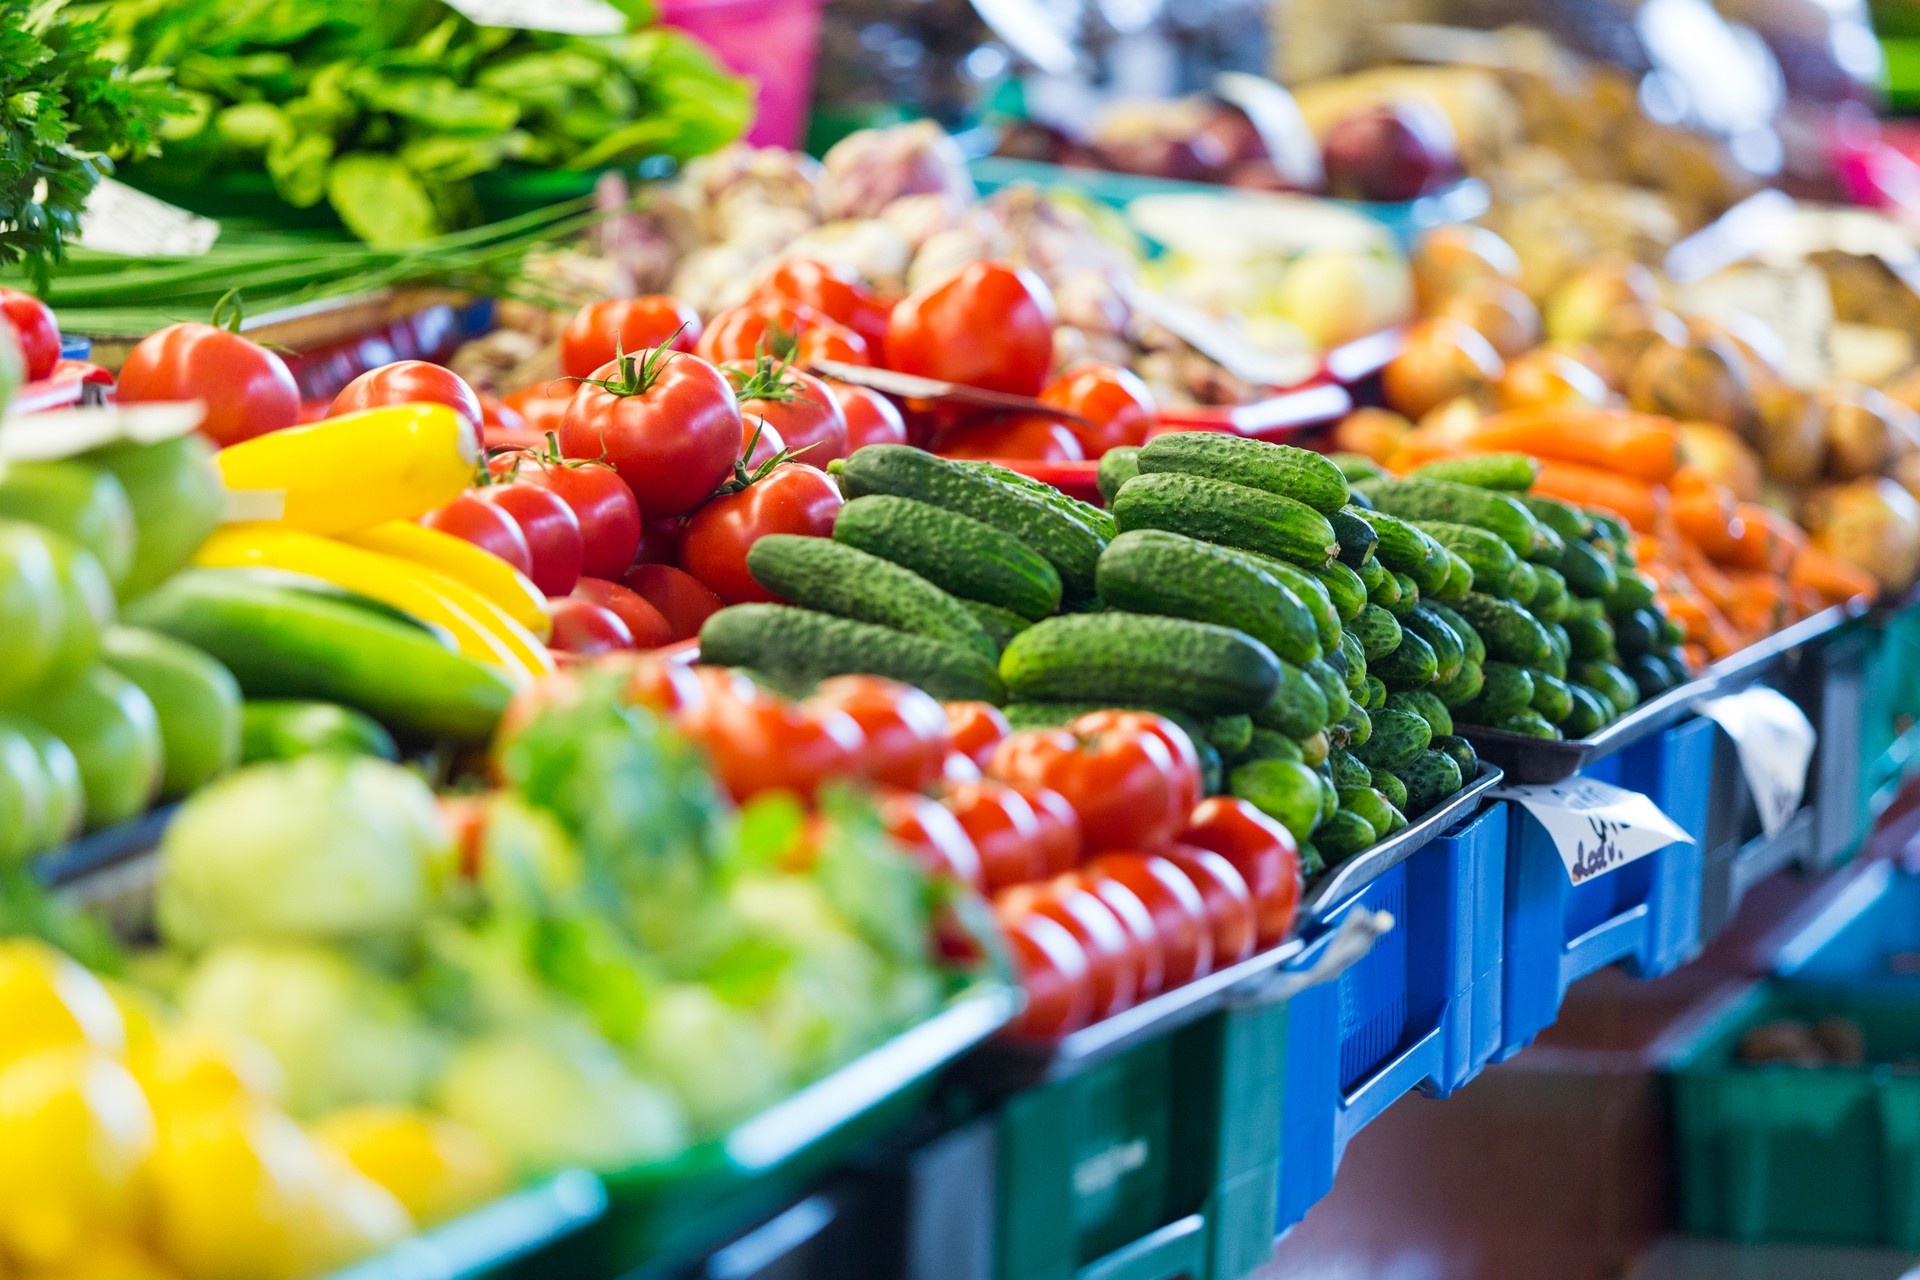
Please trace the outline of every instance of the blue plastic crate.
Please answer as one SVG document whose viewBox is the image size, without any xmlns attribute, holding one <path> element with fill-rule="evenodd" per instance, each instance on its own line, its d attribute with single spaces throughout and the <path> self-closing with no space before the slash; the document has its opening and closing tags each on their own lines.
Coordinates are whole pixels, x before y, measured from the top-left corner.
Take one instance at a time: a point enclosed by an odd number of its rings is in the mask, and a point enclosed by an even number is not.
<svg viewBox="0 0 1920 1280">
<path fill-rule="evenodd" d="M 1773 972 L 1801 984 L 1920 999 L 1920 876 L 1900 873 L 1892 863 L 1881 861 L 1864 865 L 1783 944 L 1774 957 Z"/>
<path fill-rule="evenodd" d="M 1313 967 L 1326 952 L 1344 919 L 1357 909 L 1392 913 L 1394 925 L 1367 954 L 1334 981 L 1296 993 L 1288 1006 L 1276 1229 L 1285 1232 L 1328 1192 L 1349 1140 L 1393 1102 L 1413 1089 L 1443 1097 L 1479 1074 L 1499 1045 L 1503 902 L 1509 806 L 1497 803 L 1459 824 L 1369 885 L 1333 914 L 1296 964 L 1301 971 Z"/>
<path fill-rule="evenodd" d="M 1696 717 L 1590 764 L 1585 775 L 1648 795 L 1695 843 L 1675 843 L 1578 886 L 1571 885 L 1565 867 L 1546 831 L 1519 806 L 1514 806 L 1506 871 L 1505 991 L 1499 1061 L 1513 1056 L 1555 1020 L 1570 983 L 1618 961 L 1640 977 L 1658 977 L 1684 964 L 1699 948 L 1703 861 L 1716 725 Z"/>
</svg>

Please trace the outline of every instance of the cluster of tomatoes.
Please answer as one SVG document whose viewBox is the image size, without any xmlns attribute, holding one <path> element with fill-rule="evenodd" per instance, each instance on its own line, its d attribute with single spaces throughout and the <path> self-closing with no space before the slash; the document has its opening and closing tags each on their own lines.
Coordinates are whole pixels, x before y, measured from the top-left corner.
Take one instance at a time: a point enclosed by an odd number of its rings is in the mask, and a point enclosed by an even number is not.
<svg viewBox="0 0 1920 1280">
<path fill-rule="evenodd" d="M 984 703 L 941 704 L 921 690 L 876 676 L 847 676 L 825 681 L 805 700 L 786 699 L 723 667 L 688 667 L 642 656 L 627 667 L 628 696 L 663 713 L 706 752 L 719 782 L 737 800 L 780 789 L 811 800 L 825 784 L 859 779 L 875 787 L 883 826 L 935 873 L 991 896 L 1029 998 L 1018 1032 L 1043 1038 L 1062 1035 L 1241 960 L 1287 937 L 1302 893 L 1297 845 L 1285 829 L 1239 799 L 1202 798 L 1198 758 L 1184 731 L 1158 716 L 1118 711 L 1089 714 L 1063 729 L 1010 732 L 1000 711 Z M 545 700 L 567 687 L 565 675 L 529 696 Z"/>
</svg>

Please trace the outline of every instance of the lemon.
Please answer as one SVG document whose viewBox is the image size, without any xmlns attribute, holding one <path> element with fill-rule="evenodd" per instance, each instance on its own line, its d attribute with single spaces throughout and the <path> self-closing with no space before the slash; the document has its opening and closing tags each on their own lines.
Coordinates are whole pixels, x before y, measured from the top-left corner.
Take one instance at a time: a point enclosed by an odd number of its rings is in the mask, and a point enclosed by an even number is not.
<svg viewBox="0 0 1920 1280">
<path fill-rule="evenodd" d="M 393 1194 L 422 1225 L 444 1221 L 502 1194 L 508 1187 L 506 1163 L 484 1138 L 465 1126 L 417 1108 L 373 1105 L 352 1108 L 333 1113 L 315 1125 L 315 1137 L 350 1162 L 361 1173 Z"/>
<path fill-rule="evenodd" d="M 364 1175 L 336 1153 L 323 1149 L 321 1153 L 328 1170 L 322 1196 L 322 1210 L 330 1254 L 329 1267 L 341 1267 L 392 1247 L 412 1233 L 414 1222 L 402 1202 L 385 1188 Z"/>
<path fill-rule="evenodd" d="M 177 1273 L 167 1267 L 147 1248 L 129 1239 L 118 1236 L 96 1236 L 88 1240 L 83 1256 L 78 1256 L 55 1268 L 34 1270 L 24 1274 L 20 1280 L 178 1280 Z"/>
<path fill-rule="evenodd" d="M 142 1074 L 140 1065 L 154 1051 L 160 1031 L 166 1026 L 167 1014 L 157 999 L 148 992 L 118 980 L 103 977 L 101 981 L 121 1018 L 124 1034 L 124 1060 L 139 1078 Z"/>
<path fill-rule="evenodd" d="M 257 1043 L 239 1033 L 187 1024 L 160 1030 L 149 1053 L 132 1064 L 163 1124 L 170 1116 L 206 1106 L 253 1100 L 279 1102 L 284 1090 L 284 1077 L 277 1061 Z"/>
<path fill-rule="evenodd" d="M 123 1056 L 126 1046 L 125 1024 L 111 995 L 98 978 L 69 957 L 34 940 L 13 939 L 0 942 L 0 1067 L 39 1049 L 61 1046 L 88 1046 L 114 1057 Z"/>
<path fill-rule="evenodd" d="M 265 1105 L 244 1101 L 204 1107 L 172 1117 L 163 1129 L 151 1179 L 157 1240 L 165 1260 L 195 1280 L 300 1280 L 330 1266 L 336 1251 L 330 1201 L 334 1173 L 305 1132 L 286 1115 Z"/>
<path fill-rule="evenodd" d="M 23 1263 L 46 1266 L 66 1262 L 97 1233 L 125 1226 L 134 1212 L 138 1182 L 156 1148 L 153 1116 L 137 1082 L 123 1065 L 85 1046 L 45 1049 L 14 1061 L 0 1072 L 0 1249 Z"/>
</svg>

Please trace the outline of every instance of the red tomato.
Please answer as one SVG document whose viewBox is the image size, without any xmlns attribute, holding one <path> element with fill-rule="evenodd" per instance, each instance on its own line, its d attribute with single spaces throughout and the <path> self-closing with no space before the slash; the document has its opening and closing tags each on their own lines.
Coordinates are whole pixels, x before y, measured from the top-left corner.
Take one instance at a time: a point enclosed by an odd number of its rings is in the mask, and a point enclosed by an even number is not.
<svg viewBox="0 0 1920 1280">
<path fill-rule="evenodd" d="M 1069 728 L 1022 731 L 1008 736 L 995 749 L 985 769 L 988 775 L 1004 781 L 1046 787 L 1059 792 L 1079 815 L 1084 847 L 1088 853 L 1135 847 L 1158 848 L 1168 843 L 1184 824 L 1191 805 L 1183 802 L 1189 788 L 1182 769 L 1159 736 L 1143 724 L 1115 723 L 1082 730 L 1079 721 Z"/>
<path fill-rule="evenodd" d="M 583 545 L 582 574 L 591 577 L 616 579 L 632 565 L 641 540 L 641 512 L 630 488 L 609 466 L 599 463 L 536 462 L 519 470 L 518 478 L 554 492 L 573 511 L 579 523 Z"/>
<path fill-rule="evenodd" d="M 1126 928 L 1098 896 L 1071 880 L 1063 879 L 1040 884 L 1013 886 L 995 897 L 995 908 L 1002 921 L 1011 924 L 1033 913 L 1048 917 L 1067 928 L 1087 956 L 1093 1005 L 1090 1021 L 1098 1021 L 1130 1007 L 1139 997 L 1142 960 Z"/>
<path fill-rule="evenodd" d="M 701 334 L 701 319 L 693 309 L 669 296 L 656 294 L 632 298 L 608 299 L 585 304 L 569 321 L 561 337 L 561 364 L 564 373 L 573 378 L 591 378 L 598 369 L 622 356 L 666 345 L 684 352 L 693 352 Z"/>
<path fill-rule="evenodd" d="M 874 293 L 863 284 L 829 264 L 810 259 L 788 259 L 775 264 L 760 279 L 754 290 L 754 299 L 779 298 L 806 306 L 859 334 L 872 350 L 878 350 L 887 330 L 888 312 Z"/>
<path fill-rule="evenodd" d="M 1039 397 L 1046 403 L 1077 414 L 1092 425 L 1086 426 L 1071 422 L 1062 424 L 1076 436 L 1087 458 L 1098 458 L 1114 447 L 1143 445 L 1158 410 L 1150 390 L 1140 378 L 1126 367 L 1090 362 L 1069 370 L 1049 382 Z"/>
<path fill-rule="evenodd" d="M 1198 804 L 1203 792 L 1202 773 L 1196 748 L 1188 734 L 1171 720 L 1147 713 L 1112 710 L 1096 712 L 1077 718 L 1070 727 L 1079 733 L 1090 734 L 1113 730 L 1128 731 L 1144 729 L 1160 739 L 1173 759 L 1184 787 L 1181 793 L 1183 810 L 1190 810 Z"/>
<path fill-rule="evenodd" d="M 1048 287 L 1029 271 L 996 262 L 976 262 L 901 300 L 892 310 L 885 344 L 886 364 L 902 372 L 1033 397 L 1043 390 L 1052 361 L 1055 308 Z"/>
<path fill-rule="evenodd" d="M 915 853 L 933 874 L 948 876 L 976 890 L 984 888 L 979 856 L 972 841 L 953 814 L 930 797 L 911 791 L 887 790 L 879 796 L 878 811 L 882 825 L 889 835 Z"/>
<path fill-rule="evenodd" d="M 730 361 L 721 367 L 736 391 L 747 435 L 751 436 L 756 421 L 773 430 L 793 458 L 821 467 L 848 454 L 848 426 L 838 403 L 823 381 L 763 357 L 757 361 Z"/>
<path fill-rule="evenodd" d="M 47 304 L 33 295 L 14 289 L 0 289 L 0 318 L 11 325 L 17 337 L 25 365 L 26 378 L 30 381 L 40 381 L 51 375 L 60 358 L 61 339 L 55 314 Z"/>
<path fill-rule="evenodd" d="M 941 782 L 946 785 L 979 782 L 983 776 L 977 764 L 969 757 L 957 751 L 950 751 L 943 761 L 941 775 Z"/>
<path fill-rule="evenodd" d="M 622 662 L 626 664 L 627 678 L 621 694 L 630 703 L 645 707 L 672 718 L 691 713 L 707 703 L 706 688 L 696 668 L 649 654 L 636 654 L 631 656 L 608 658 L 607 663 Z"/>
<path fill-rule="evenodd" d="M 845 713 L 830 709 L 811 709 L 754 692 L 732 696 L 717 695 L 714 690 L 724 687 L 708 677 L 709 702 L 680 719 L 681 730 L 706 749 L 721 784 L 736 801 L 769 790 L 787 790 L 811 800 L 822 783 L 842 779 L 852 773 L 863 744 L 859 726 Z"/>
<path fill-rule="evenodd" d="M 1118 880 L 1080 870 L 1060 878 L 1085 888 L 1099 897 L 1125 928 L 1134 948 L 1140 972 L 1138 999 L 1143 1000 L 1159 993 L 1165 986 L 1165 950 L 1158 933 L 1153 913 L 1136 893 Z"/>
<path fill-rule="evenodd" d="M 476 393 L 483 413 L 482 428 L 495 428 L 504 431 L 525 431 L 527 427 L 526 420 L 520 411 L 497 397 L 486 393 Z"/>
<path fill-rule="evenodd" d="M 865 776 L 876 782 L 914 792 L 930 786 L 939 778 L 950 744 L 946 715 L 938 702 L 918 688 L 878 676 L 848 675 L 823 681 L 807 701 L 808 705 L 833 707 L 850 715 L 860 726 L 866 738 Z"/>
<path fill-rule="evenodd" d="M 954 749 L 979 764 L 984 765 L 997 744 L 1010 733 L 1010 726 L 1005 714 L 997 707 L 989 703 L 977 701 L 960 701 L 943 704 L 948 717 Z"/>
<path fill-rule="evenodd" d="M 519 481 L 489 485 L 470 491 L 482 500 L 497 506 L 513 518 L 525 537 L 530 552 L 534 585 L 546 596 L 565 596 L 580 578 L 584 552 L 580 524 L 572 509 L 555 493 L 538 485 Z"/>
<path fill-rule="evenodd" d="M 964 782 L 949 787 L 942 800 L 971 838 L 980 857 L 985 885 L 990 892 L 1041 878 L 1047 869 L 1041 845 L 1041 825 L 1030 804 L 1018 792 L 1000 783 L 984 779 L 977 782 Z"/>
<path fill-rule="evenodd" d="M 622 585 L 641 596 L 659 612 L 669 626 L 670 642 L 677 642 L 695 637 L 706 619 L 723 607 L 723 601 L 690 574 L 669 565 L 642 563 L 633 566 L 621 578 Z"/>
<path fill-rule="evenodd" d="M 684 531 L 684 524 L 676 518 L 669 517 L 660 519 L 643 519 L 640 543 L 635 555 L 635 563 L 678 565 L 679 547 Z"/>
<path fill-rule="evenodd" d="M 1063 874 L 1078 868 L 1083 854 L 1079 817 L 1063 795 L 1047 788 L 1031 784 L 1017 783 L 1012 785 L 1028 800 L 1041 824 L 1041 847 L 1048 874 Z"/>
<path fill-rule="evenodd" d="M 665 618 L 645 599 L 625 586 L 593 577 L 581 577 L 570 594 L 573 598 L 588 601 L 612 612 L 624 623 L 631 634 L 632 648 L 653 649 L 672 642 L 671 627 Z"/>
<path fill-rule="evenodd" d="M 849 454 L 871 443 L 903 444 L 908 442 L 907 428 L 899 409 L 886 397 L 871 389 L 826 379 L 828 390 L 838 404 L 847 423 L 847 448 Z"/>
<path fill-rule="evenodd" d="M 409 403 L 440 403 L 452 408 L 477 428 L 484 424 L 485 414 L 478 397 L 464 379 L 443 366 L 420 360 L 402 360 L 371 369 L 355 378 L 335 397 L 328 411 L 329 417 L 390 405 Z"/>
<path fill-rule="evenodd" d="M 1212 971 L 1213 957 L 1212 927 L 1200 889 L 1176 866 L 1163 857 L 1133 852 L 1108 852 L 1089 861 L 1088 874 L 1118 881 L 1140 898 L 1152 915 L 1165 958 L 1164 988 L 1175 988 Z"/>
<path fill-rule="evenodd" d="M 516 407 L 522 418 L 524 426 L 518 438 L 530 438 L 536 442 L 543 441 L 547 432 L 557 433 L 561 430 L 572 396 L 540 396 L 523 401 Z"/>
<path fill-rule="evenodd" d="M 532 573 L 532 557 L 527 541 L 517 522 L 503 508 L 485 501 L 471 491 L 461 495 L 445 506 L 420 517 L 420 524 L 469 542 L 511 565 L 519 572 L 530 577 Z"/>
<path fill-rule="evenodd" d="M 746 553 L 754 541 L 770 532 L 828 537 L 843 500 L 837 486 L 825 471 L 800 463 L 783 463 L 737 492 L 719 496 L 702 506 L 688 521 L 680 555 L 682 567 L 729 604 L 752 601 L 771 602 L 777 599 L 754 581 L 746 566 Z"/>
<path fill-rule="evenodd" d="M 1185 830 L 1178 836 L 1181 844 L 1217 852 L 1233 865 L 1248 885 L 1254 909 L 1257 947 L 1265 948 L 1283 941 L 1292 929 L 1303 888 L 1297 844 L 1288 830 L 1245 801 L 1230 796 L 1208 797 L 1195 808 Z"/>
<path fill-rule="evenodd" d="M 1087 455 L 1073 432 L 1060 421 L 1038 413 L 994 414 L 967 421 L 943 434 L 938 451 L 950 457 L 973 459 L 1007 458 L 1011 459 L 1060 462 L 1084 460 Z"/>
<path fill-rule="evenodd" d="M 1164 856 L 1185 874 L 1199 891 L 1204 901 L 1211 930 L 1214 968 L 1222 969 L 1246 959 L 1255 950 L 1256 918 L 1247 882 L 1226 858 L 1209 850 L 1174 845 Z"/>
<path fill-rule="evenodd" d="M 806 306 L 770 297 L 717 314 L 696 348 L 700 357 L 717 363 L 730 360 L 754 361 L 765 355 L 804 368 L 821 359 L 862 366 L 872 364 L 872 353 L 860 335 Z"/>
<path fill-rule="evenodd" d="M 740 465 L 751 475 L 770 462 L 786 448 L 785 442 L 778 430 L 760 417 L 743 415 L 743 435 L 740 454 Z"/>
<path fill-rule="evenodd" d="M 1005 926 L 1014 966 L 1026 995 L 1026 1007 L 1009 1029 L 1017 1035 L 1046 1038 L 1063 1035 L 1086 1025 L 1092 1016 L 1093 998 L 1087 956 L 1069 930 L 1054 919 L 1031 913 Z"/>
<path fill-rule="evenodd" d="M 650 518 L 682 514 L 702 502 L 730 475 L 740 449 L 741 420 L 733 392 L 717 369 L 696 356 L 657 348 L 643 359 L 630 356 L 596 370 L 596 382 L 582 382 L 573 394 L 558 432 L 562 452 L 569 458 L 607 461 L 629 485 L 643 512 Z"/>
<path fill-rule="evenodd" d="M 178 323 L 151 334 L 134 347 L 120 371 L 115 395 L 122 403 L 201 400 L 208 408 L 199 430 L 217 444 L 225 446 L 297 424 L 300 411 L 299 392 L 292 374 L 279 355 L 234 332 L 203 323 Z"/>
<path fill-rule="evenodd" d="M 588 656 L 634 648 L 635 638 L 628 626 L 613 610 L 584 598 L 554 597 L 545 601 L 544 608 L 552 622 L 552 635 L 548 642 L 549 647 L 560 652 Z"/>
</svg>

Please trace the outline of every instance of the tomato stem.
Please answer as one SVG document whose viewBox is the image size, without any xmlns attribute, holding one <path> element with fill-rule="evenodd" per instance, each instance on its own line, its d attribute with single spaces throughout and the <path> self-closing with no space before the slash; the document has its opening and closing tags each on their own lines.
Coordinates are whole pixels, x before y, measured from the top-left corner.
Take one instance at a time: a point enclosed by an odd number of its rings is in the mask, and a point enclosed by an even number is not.
<svg viewBox="0 0 1920 1280">
<path fill-rule="evenodd" d="M 655 383 L 673 357 L 681 354 L 672 345 L 687 328 L 683 323 L 664 343 L 647 351 L 644 360 L 638 360 L 637 355 L 623 352 L 616 346 L 616 377 L 604 379 L 578 378 L 577 382 L 598 387 L 613 395 L 624 397 L 645 394 Z"/>
<path fill-rule="evenodd" d="M 818 403 L 809 395 L 806 386 L 796 377 L 790 376 L 792 365 L 791 356 L 777 359 L 762 351 L 757 357 L 753 368 L 749 373 L 729 368 L 725 373 L 741 402 L 760 400 L 772 403 L 789 403 L 793 402 Z"/>
<path fill-rule="evenodd" d="M 214 327 L 227 329 L 230 333 L 239 334 L 244 320 L 244 308 L 238 287 L 227 290 L 216 302 L 210 317 L 210 322 Z"/>
</svg>

